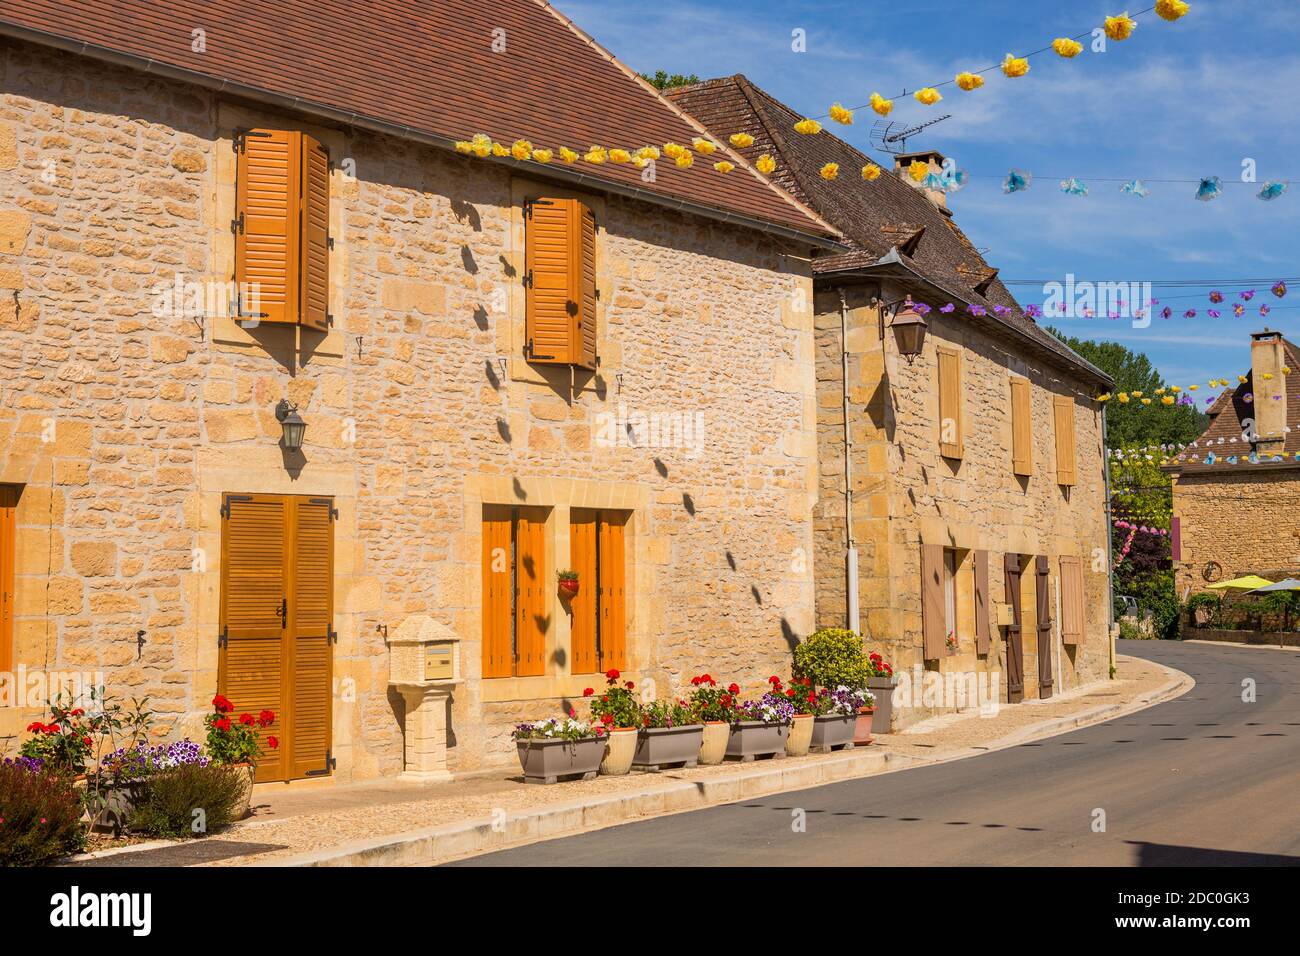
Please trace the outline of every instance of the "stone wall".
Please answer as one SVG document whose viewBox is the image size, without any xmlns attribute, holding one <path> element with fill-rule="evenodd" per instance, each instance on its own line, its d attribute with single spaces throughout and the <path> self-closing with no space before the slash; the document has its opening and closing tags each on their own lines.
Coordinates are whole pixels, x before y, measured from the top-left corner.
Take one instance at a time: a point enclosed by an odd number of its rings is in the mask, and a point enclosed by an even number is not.
<svg viewBox="0 0 1300 956">
<path fill-rule="evenodd" d="M 412 615 L 431 615 L 460 634 L 463 677 L 452 707 L 453 769 L 513 759 L 507 730 L 520 719 L 551 714 L 596 677 L 568 674 L 569 619 L 552 594 L 546 677 L 481 680 L 480 508 L 484 502 L 548 506 L 548 572 L 567 566 L 569 506 L 632 510 L 628 570 L 631 676 L 668 695 L 704 669 L 751 686 L 788 669 L 791 644 L 813 626 L 811 506 L 815 497 L 814 364 L 808 248 L 629 200 L 585 194 L 599 221 L 600 367 L 595 376 L 523 363 L 522 200 L 531 194 L 572 195 L 501 166 L 227 101 L 198 89 L 3 40 L 0 112 L 0 482 L 20 485 L 16 660 L 31 668 L 97 669 L 117 696 L 150 695 L 164 734 L 194 733 L 217 685 L 222 493 L 332 494 L 336 500 L 334 751 L 340 779 L 400 771 L 402 702 L 389 684 L 384 633 Z M 331 331 L 326 335 L 282 327 L 242 328 L 225 315 L 154 315 L 160 290 L 181 281 L 227 283 L 233 266 L 234 128 L 261 125 L 305 129 L 332 152 Z M 296 402 L 309 425 L 301 458 L 281 452 L 273 406 L 284 397 Z M 686 439 L 650 447 L 642 415 L 690 423 Z M 0 746 L 32 717 L 28 709 L 0 710 Z M 640 446 L 610 440 L 629 424 Z"/>
</svg>

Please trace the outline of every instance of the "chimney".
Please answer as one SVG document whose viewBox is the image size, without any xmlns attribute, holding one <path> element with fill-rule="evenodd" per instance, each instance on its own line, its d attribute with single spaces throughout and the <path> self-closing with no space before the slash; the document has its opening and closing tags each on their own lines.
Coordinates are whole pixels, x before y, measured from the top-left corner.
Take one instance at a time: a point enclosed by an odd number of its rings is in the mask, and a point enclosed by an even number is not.
<svg viewBox="0 0 1300 956">
<path fill-rule="evenodd" d="M 935 149 L 918 152 L 899 153 L 895 157 L 895 173 L 904 182 L 922 192 L 931 203 L 941 210 L 947 211 L 945 190 L 929 188 L 912 178 L 910 167 L 914 161 L 928 164 L 928 172 L 942 177 L 945 157 Z"/>
<path fill-rule="evenodd" d="M 1286 378 L 1282 371 L 1285 361 L 1285 356 L 1282 333 L 1265 328 L 1263 332 L 1252 333 L 1251 355 L 1253 402 L 1255 417 L 1255 429 L 1258 435 L 1257 450 L 1261 452 L 1280 452 L 1283 446 L 1287 414 Z"/>
</svg>

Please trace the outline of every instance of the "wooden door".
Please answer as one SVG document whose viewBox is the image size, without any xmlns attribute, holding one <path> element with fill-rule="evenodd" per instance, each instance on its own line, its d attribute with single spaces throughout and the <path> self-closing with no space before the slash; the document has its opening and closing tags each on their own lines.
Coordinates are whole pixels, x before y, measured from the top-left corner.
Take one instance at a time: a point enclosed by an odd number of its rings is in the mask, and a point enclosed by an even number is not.
<svg viewBox="0 0 1300 956">
<path fill-rule="evenodd" d="M 14 612 L 16 541 L 16 513 L 18 497 L 18 489 L 11 486 L 0 486 L 0 673 L 12 672 L 14 665 Z"/>
<path fill-rule="evenodd" d="M 571 674 L 596 673 L 600 668 L 598 603 L 600 588 L 597 553 L 598 545 L 598 511 L 587 509 L 573 509 L 570 514 L 570 567 L 579 574 L 579 591 L 569 602 L 572 617 L 571 638 L 572 663 Z"/>
<path fill-rule="evenodd" d="M 264 745 L 256 776 L 257 781 L 283 780 L 328 773 L 331 742 L 333 522 L 333 499 L 290 496 L 227 494 L 223 511 L 221 617 L 221 651 L 219 661 L 219 691 L 233 703 L 236 718 L 245 711 L 256 717 L 265 709 L 275 712 L 274 723 L 258 730 Z M 276 737 L 279 747 L 272 750 L 266 739 Z"/>
<path fill-rule="evenodd" d="M 1023 698 L 1023 662 L 1021 589 L 1021 555 L 1008 553 L 1004 558 L 1004 584 L 1006 601 L 1011 605 L 1013 621 L 1008 627 L 1006 652 L 1007 656 L 1006 673 L 1009 703 L 1019 703 Z"/>
<path fill-rule="evenodd" d="M 1048 585 L 1049 562 L 1046 556 L 1040 555 L 1035 558 L 1035 597 L 1037 624 L 1039 693 L 1039 699 L 1050 698 L 1053 694 L 1053 668 L 1051 622 L 1051 609 Z"/>
</svg>

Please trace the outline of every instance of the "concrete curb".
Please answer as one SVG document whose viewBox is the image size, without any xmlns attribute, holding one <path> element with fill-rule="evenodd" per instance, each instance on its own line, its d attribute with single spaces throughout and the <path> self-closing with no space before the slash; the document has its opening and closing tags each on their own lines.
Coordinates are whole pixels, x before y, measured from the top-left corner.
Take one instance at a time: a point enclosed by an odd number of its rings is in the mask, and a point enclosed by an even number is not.
<svg viewBox="0 0 1300 956">
<path fill-rule="evenodd" d="M 576 800 L 530 810 L 498 820 L 482 818 L 351 842 L 281 860 L 266 861 L 262 866 L 397 866 L 430 865 L 631 822 L 645 818 L 702 809 L 733 802 L 977 756 L 1127 715 L 1185 694 L 1196 684 L 1189 675 L 1152 661 L 1172 678 L 1154 691 L 1126 704 L 1105 704 L 1074 715 L 1046 720 L 1020 729 L 985 746 L 967 748 L 928 758 L 865 748 L 828 755 L 814 762 L 785 768 L 779 760 L 731 774 L 692 780 L 659 781 L 638 792 Z"/>
</svg>

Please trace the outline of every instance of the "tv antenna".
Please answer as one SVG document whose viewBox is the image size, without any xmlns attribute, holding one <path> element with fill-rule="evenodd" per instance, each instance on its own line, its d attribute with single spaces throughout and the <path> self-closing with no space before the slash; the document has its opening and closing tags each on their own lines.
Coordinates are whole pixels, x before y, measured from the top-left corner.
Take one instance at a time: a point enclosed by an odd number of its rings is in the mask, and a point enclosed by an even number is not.
<svg viewBox="0 0 1300 956">
<path fill-rule="evenodd" d="M 880 120 L 875 123 L 870 133 L 870 141 L 875 148 L 895 155 L 907 152 L 907 139 L 918 134 L 925 129 L 950 118 L 953 114 L 946 114 L 914 126 L 906 127 L 897 122 Z"/>
</svg>

